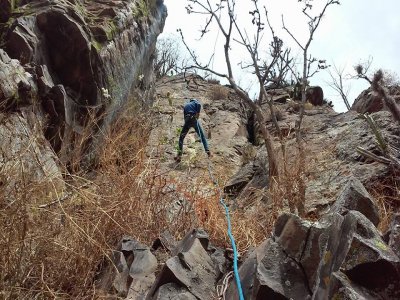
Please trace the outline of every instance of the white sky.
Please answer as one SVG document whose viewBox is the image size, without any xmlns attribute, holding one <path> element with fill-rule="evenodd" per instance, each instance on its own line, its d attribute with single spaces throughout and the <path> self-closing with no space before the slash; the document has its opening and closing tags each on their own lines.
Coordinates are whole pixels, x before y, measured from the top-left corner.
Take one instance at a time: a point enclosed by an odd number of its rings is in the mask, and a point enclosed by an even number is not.
<svg viewBox="0 0 400 300">
<path fill-rule="evenodd" d="M 384 68 L 400 74 L 400 62 L 399 58 L 400 42 L 400 0 L 341 0 L 341 5 L 330 6 L 315 35 L 309 52 L 318 59 L 326 59 L 328 64 L 334 64 L 340 67 L 346 67 L 345 73 L 354 73 L 353 66 L 358 62 L 367 60 L 370 56 L 374 57 L 371 69 Z M 201 41 L 197 41 L 200 35 L 199 30 L 205 25 L 204 16 L 187 14 L 185 7 L 189 1 L 183 0 L 164 0 L 168 10 L 168 15 L 163 35 L 176 34 L 176 29 L 181 28 L 188 43 L 206 63 L 214 51 L 214 45 L 216 44 L 214 67 L 217 71 L 225 72 L 225 62 L 223 52 L 223 38 L 216 26 L 210 28 L 211 30 Z M 297 0 L 259 0 L 261 8 L 264 4 L 268 9 L 271 22 L 277 35 L 292 48 L 292 53 L 297 55 L 300 63 L 300 50 L 287 33 L 282 30 L 281 16 L 283 13 L 286 25 L 299 40 L 305 40 L 308 36 L 308 27 Z M 332 100 L 336 111 L 345 111 L 345 106 L 340 97 L 327 84 L 329 77 L 326 71 L 322 71 L 310 79 L 312 85 L 319 85 L 323 87 L 325 99 Z M 251 31 L 250 15 L 247 13 L 253 8 L 251 0 L 237 0 L 237 15 L 242 25 Z M 236 78 L 243 88 L 253 91 L 254 79 L 238 67 L 235 68 Z M 347 82 L 351 87 L 349 97 L 350 105 L 364 88 L 368 85 L 361 81 L 351 80 Z M 250 60 L 240 45 L 234 44 L 232 53 L 233 65 Z M 320 11 L 317 6 L 326 2 L 326 0 L 315 0 L 315 15 Z M 270 33 L 266 28 L 264 41 L 266 45 L 270 41 Z M 220 3 L 216 0 L 209 0 L 215 3 Z"/>
</svg>

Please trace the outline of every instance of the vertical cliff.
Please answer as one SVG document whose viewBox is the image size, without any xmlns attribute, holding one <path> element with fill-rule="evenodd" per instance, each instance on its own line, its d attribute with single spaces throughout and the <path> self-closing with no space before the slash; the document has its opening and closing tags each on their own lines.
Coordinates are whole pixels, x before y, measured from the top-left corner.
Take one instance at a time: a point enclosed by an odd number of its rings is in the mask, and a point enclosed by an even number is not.
<svg viewBox="0 0 400 300">
<path fill-rule="evenodd" d="M 2 53 L 2 64 L 8 64 L 12 61 L 8 58 L 19 60 L 11 63 L 23 67 L 25 74 L 21 74 L 12 79 L 12 83 L 7 85 L 4 80 L 0 81 L 0 100 L 2 111 L 15 112 L 25 106 L 34 106 L 43 113 L 44 133 L 54 149 L 66 162 L 73 139 L 82 134 L 94 118 L 101 129 L 108 126 L 124 106 L 133 89 L 150 90 L 152 83 L 152 61 L 156 40 L 163 28 L 167 12 L 162 0 L 126 0 L 116 1 L 54 0 L 20 1 L 1 0 L 2 12 L 0 16 L 2 41 L 1 47 L 6 51 Z M 151 104 L 151 100 L 147 97 L 143 99 L 143 104 Z M 3 78 L 11 75 L 3 72 Z"/>
</svg>

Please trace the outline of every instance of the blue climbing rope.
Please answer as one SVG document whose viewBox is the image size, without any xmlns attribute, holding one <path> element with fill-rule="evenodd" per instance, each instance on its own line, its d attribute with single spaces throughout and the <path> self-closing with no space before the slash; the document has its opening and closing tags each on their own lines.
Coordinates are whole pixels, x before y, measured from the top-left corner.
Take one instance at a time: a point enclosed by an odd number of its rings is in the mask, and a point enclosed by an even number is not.
<svg viewBox="0 0 400 300">
<path fill-rule="evenodd" d="M 210 160 L 208 158 L 208 171 L 211 179 L 214 185 L 218 188 L 219 195 L 220 201 L 219 199 L 220 204 L 224 207 L 227 223 L 228 229 L 228 235 L 231 242 L 234 257 L 233 259 L 233 263 L 234 275 L 237 288 L 239 296 L 239 300 L 244 300 L 243 292 L 242 288 L 239 274 L 238 269 L 238 253 L 236 245 L 233 234 L 232 235 L 231 221 L 228 207 L 224 201 L 222 194 L 221 189 L 217 180 L 213 176 L 210 164 Z M 197 131 L 200 133 L 198 120 L 196 121 Z"/>
<path fill-rule="evenodd" d="M 220 202 L 222 206 L 223 206 L 225 210 L 228 227 L 228 235 L 230 239 L 233 251 L 234 256 L 233 265 L 234 271 L 234 275 L 240 300 L 244 300 L 243 292 L 242 290 L 241 283 L 238 270 L 238 263 L 237 265 L 238 258 L 238 254 L 235 241 L 231 229 L 231 223 L 230 219 L 229 210 L 222 197 L 220 197 Z"/>
</svg>

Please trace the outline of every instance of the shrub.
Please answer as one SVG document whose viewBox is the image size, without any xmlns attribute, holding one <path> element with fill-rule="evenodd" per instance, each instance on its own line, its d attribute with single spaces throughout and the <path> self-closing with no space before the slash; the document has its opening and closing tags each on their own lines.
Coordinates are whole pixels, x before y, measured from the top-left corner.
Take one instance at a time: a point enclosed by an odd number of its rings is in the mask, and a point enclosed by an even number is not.
<svg viewBox="0 0 400 300">
<path fill-rule="evenodd" d="M 211 78 L 207 79 L 207 82 L 211 84 L 220 84 L 220 81 L 218 79 L 214 78 Z"/>
<path fill-rule="evenodd" d="M 229 92 L 225 87 L 218 85 L 216 85 L 212 87 L 211 88 L 208 94 L 209 94 L 209 98 L 213 100 L 218 100 L 227 99 L 229 94 Z"/>
</svg>

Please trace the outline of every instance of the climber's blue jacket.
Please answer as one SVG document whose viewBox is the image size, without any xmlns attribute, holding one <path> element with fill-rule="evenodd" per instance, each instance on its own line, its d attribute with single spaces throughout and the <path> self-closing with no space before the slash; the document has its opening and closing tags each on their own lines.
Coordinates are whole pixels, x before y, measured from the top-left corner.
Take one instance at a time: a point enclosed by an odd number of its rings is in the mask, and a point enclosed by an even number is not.
<svg viewBox="0 0 400 300">
<path fill-rule="evenodd" d="M 190 99 L 190 102 L 186 103 L 184 106 L 184 115 L 195 115 L 199 113 L 200 113 L 201 108 L 201 104 L 199 103 L 197 99 Z"/>
</svg>

